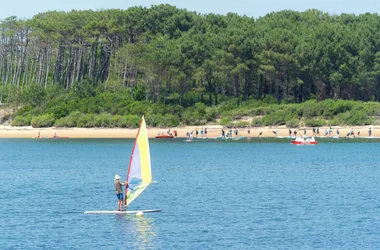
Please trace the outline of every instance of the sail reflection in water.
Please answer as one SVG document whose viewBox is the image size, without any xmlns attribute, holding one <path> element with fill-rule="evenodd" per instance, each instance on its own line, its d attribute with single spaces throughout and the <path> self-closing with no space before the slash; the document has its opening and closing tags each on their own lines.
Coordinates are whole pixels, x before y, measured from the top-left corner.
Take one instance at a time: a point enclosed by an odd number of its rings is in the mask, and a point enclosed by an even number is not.
<svg viewBox="0 0 380 250">
<path fill-rule="evenodd" d="M 143 217 L 137 218 L 131 215 L 126 216 L 116 216 L 122 221 L 124 221 L 125 225 L 123 232 L 126 242 L 126 248 L 128 249 L 132 248 L 141 249 L 149 249 L 154 247 L 154 240 L 157 236 L 153 226 L 154 224 L 154 218 Z"/>
</svg>

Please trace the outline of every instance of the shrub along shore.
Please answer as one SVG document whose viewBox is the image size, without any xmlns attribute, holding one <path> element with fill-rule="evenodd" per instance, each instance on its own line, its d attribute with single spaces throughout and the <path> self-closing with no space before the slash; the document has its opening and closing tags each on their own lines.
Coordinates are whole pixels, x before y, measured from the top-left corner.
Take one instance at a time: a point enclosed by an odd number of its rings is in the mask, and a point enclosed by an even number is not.
<svg viewBox="0 0 380 250">
<path fill-rule="evenodd" d="M 215 106 L 207 106 L 203 103 L 195 103 L 194 106 L 185 108 L 181 106 L 172 104 L 152 103 L 148 101 L 136 101 L 122 93 L 105 92 L 94 96 L 80 99 L 61 96 L 50 101 L 43 105 L 25 105 L 2 119 L 12 126 L 31 126 L 35 128 L 56 127 L 100 128 L 137 128 L 142 115 L 144 115 L 148 126 L 162 128 L 184 126 L 203 126 L 209 124 L 215 124 L 223 126 L 246 128 L 251 127 L 284 126 L 291 128 L 334 126 L 353 126 L 380 125 L 380 103 L 329 99 L 322 101 L 311 100 L 297 104 L 277 104 L 275 100 L 268 98 L 259 101 L 255 100 L 240 102 L 236 99 L 231 99 Z"/>
</svg>

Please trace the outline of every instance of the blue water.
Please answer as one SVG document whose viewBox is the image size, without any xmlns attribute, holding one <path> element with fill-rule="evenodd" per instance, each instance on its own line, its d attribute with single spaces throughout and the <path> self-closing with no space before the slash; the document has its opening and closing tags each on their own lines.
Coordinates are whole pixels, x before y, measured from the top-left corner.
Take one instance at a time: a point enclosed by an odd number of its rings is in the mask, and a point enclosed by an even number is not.
<svg viewBox="0 0 380 250">
<path fill-rule="evenodd" d="M 379 143 L 321 143 L 315 146 L 296 146 L 288 143 L 232 142 L 215 142 L 151 141 L 152 169 L 155 182 L 131 205 L 130 209 L 163 209 L 161 213 L 147 214 L 143 218 L 115 215 L 87 215 L 82 212 L 89 210 L 115 210 L 117 205 L 113 184 L 114 174 L 125 175 L 132 144 L 132 140 L 47 140 L 1 139 L 0 144 L 0 249 L 312 249 L 378 249 L 380 245 L 380 166 Z"/>
</svg>

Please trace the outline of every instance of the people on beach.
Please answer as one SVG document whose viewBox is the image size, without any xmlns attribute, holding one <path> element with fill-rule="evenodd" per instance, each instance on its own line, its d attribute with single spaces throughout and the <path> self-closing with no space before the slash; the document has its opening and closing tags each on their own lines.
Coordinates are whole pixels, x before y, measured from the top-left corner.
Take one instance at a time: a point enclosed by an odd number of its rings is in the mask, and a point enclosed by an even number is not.
<svg viewBox="0 0 380 250">
<path fill-rule="evenodd" d="M 114 182 L 115 189 L 116 191 L 116 195 L 118 199 L 118 211 L 122 211 L 123 195 L 123 191 L 122 186 L 126 186 L 126 191 L 128 187 L 128 183 L 127 181 L 123 183 L 123 182 L 120 181 L 120 177 L 119 175 L 115 175 Z"/>
<path fill-rule="evenodd" d="M 195 129 L 195 134 L 197 139 L 198 137 L 199 131 L 197 130 L 199 129 Z"/>
<path fill-rule="evenodd" d="M 40 132 L 38 132 L 37 138 L 40 138 Z"/>
<path fill-rule="evenodd" d="M 208 133 L 207 128 L 207 126 L 204 130 L 204 133 L 207 138 L 207 131 Z"/>
<path fill-rule="evenodd" d="M 337 138 L 339 138 L 339 133 L 340 135 L 339 129 L 336 130 Z"/>
<path fill-rule="evenodd" d="M 250 126 L 248 129 L 248 135 L 250 135 Z"/>
<path fill-rule="evenodd" d="M 372 131 L 371 128 L 369 128 L 368 133 L 369 137 L 370 136 L 372 135 Z"/>
<path fill-rule="evenodd" d="M 293 130 L 289 129 L 289 138 L 292 134 L 292 131 Z"/>
<path fill-rule="evenodd" d="M 260 131 L 259 135 L 260 139 L 262 137 L 262 133 L 264 132 Z"/>
<path fill-rule="evenodd" d="M 186 133 L 187 137 L 188 140 L 192 140 L 193 138 L 193 136 L 191 132 L 188 132 Z"/>
<path fill-rule="evenodd" d="M 320 136 L 319 129 L 319 128 L 318 126 L 316 133 L 319 137 Z"/>
<path fill-rule="evenodd" d="M 56 138 L 57 137 L 56 133 L 54 133 L 53 138 Z"/>
<path fill-rule="evenodd" d="M 314 126 L 312 132 L 313 130 L 313 136 L 317 135 L 316 134 L 316 128 Z"/>
</svg>

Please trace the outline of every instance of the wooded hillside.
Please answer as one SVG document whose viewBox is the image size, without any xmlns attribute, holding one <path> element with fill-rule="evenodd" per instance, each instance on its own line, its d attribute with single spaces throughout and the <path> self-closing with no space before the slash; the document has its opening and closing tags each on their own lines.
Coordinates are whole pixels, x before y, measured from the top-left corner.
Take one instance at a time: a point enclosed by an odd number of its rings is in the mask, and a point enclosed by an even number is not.
<svg viewBox="0 0 380 250">
<path fill-rule="evenodd" d="M 1 97 L 3 101 L 10 94 L 9 86 L 21 87 L 32 84 L 44 86 L 57 84 L 69 90 L 82 81 L 97 85 L 135 88 L 138 84 L 147 89 L 145 99 L 153 101 L 172 102 L 186 106 L 202 100 L 209 105 L 218 103 L 226 97 L 234 97 L 244 101 L 250 98 L 260 99 L 270 94 L 279 101 L 300 102 L 316 97 L 319 101 L 327 98 L 380 101 L 380 18 L 378 14 L 332 16 L 317 10 L 310 10 L 305 12 L 285 11 L 270 14 L 257 20 L 236 14 L 220 15 L 201 15 L 168 5 L 161 5 L 148 8 L 136 7 L 125 10 L 53 12 L 40 13 L 29 20 L 19 20 L 14 16 L 1 21 L 0 28 L 0 76 L 2 87 Z"/>
</svg>

